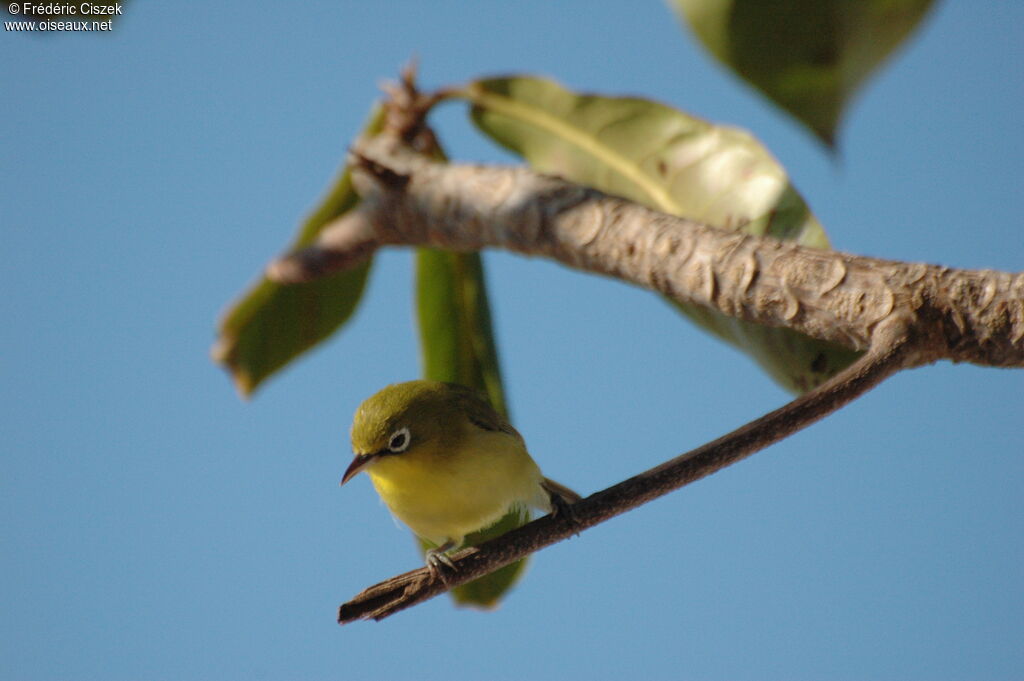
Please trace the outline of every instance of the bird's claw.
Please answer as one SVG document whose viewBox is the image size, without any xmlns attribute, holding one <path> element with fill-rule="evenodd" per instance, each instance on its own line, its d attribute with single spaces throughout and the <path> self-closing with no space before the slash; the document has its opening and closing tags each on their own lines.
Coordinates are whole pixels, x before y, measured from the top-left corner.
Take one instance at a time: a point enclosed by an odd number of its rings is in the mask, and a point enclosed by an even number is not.
<svg viewBox="0 0 1024 681">
<path fill-rule="evenodd" d="M 574 507 L 574 502 L 559 494 L 550 493 L 551 509 L 551 516 L 554 518 L 564 519 L 575 528 L 574 534 L 579 536 L 578 521 Z"/>
<path fill-rule="evenodd" d="M 454 572 L 459 569 L 449 555 L 445 552 L 452 547 L 447 544 L 437 548 L 428 550 L 425 557 L 426 566 L 432 577 L 447 583 L 446 569 Z"/>
</svg>

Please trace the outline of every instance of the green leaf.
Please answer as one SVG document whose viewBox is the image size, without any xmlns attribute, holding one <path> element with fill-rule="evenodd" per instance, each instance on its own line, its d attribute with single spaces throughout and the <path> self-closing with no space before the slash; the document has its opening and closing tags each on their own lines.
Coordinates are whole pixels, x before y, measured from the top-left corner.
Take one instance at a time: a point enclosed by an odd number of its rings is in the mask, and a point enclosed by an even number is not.
<svg viewBox="0 0 1024 681">
<path fill-rule="evenodd" d="M 828 241 L 820 224 L 790 184 L 780 164 L 750 135 L 739 129 L 714 125 L 658 103 L 638 98 L 617 98 L 576 94 L 549 80 L 523 76 L 476 81 L 459 94 L 472 101 L 471 119 L 486 135 L 526 159 L 533 168 L 639 202 L 662 212 L 687 217 L 711 225 L 789 240 L 811 247 L 828 248 Z M 857 355 L 849 350 L 782 328 L 771 328 L 739 320 L 702 307 L 675 304 L 692 320 L 752 356 L 775 380 L 791 391 L 800 392 L 814 387 L 851 362 Z"/>
<path fill-rule="evenodd" d="M 331 335 L 352 316 L 360 300 L 371 264 L 369 261 L 350 270 L 309 283 L 286 285 L 273 282 L 264 277 L 227 311 L 220 324 L 219 336 L 211 352 L 212 357 L 229 371 L 239 391 L 247 397 L 268 377 Z M 293 250 L 310 244 L 327 225 L 354 207 L 359 199 L 352 186 L 349 169 L 345 167 L 322 203 L 305 222 L 291 246 Z M 363 134 L 377 134 L 384 119 L 379 106 L 371 116 Z"/>
<path fill-rule="evenodd" d="M 507 412 L 492 325 L 483 265 L 479 253 L 459 253 L 423 248 L 417 250 L 417 306 L 424 378 L 457 383 L 478 389 L 487 395 L 495 409 L 507 416 Z"/>
<path fill-rule="evenodd" d="M 932 4 L 931 0 L 670 0 L 677 14 L 685 18 L 698 38 L 715 57 L 808 127 L 830 147 L 834 147 L 837 129 L 845 108 L 870 75 L 907 37 L 919 24 Z"/>
<path fill-rule="evenodd" d="M 485 393 L 498 411 L 507 414 L 491 320 L 482 261 L 478 253 L 458 253 L 420 248 L 416 255 L 418 316 L 424 378 L 452 382 L 476 388 Z M 495 606 L 501 597 L 520 577 L 526 565 L 525 558 L 452 590 L 456 603 L 486 608 Z M 465 545 L 476 545 L 522 525 L 530 520 L 529 510 L 513 510 L 493 526 L 469 535 Z"/>
</svg>

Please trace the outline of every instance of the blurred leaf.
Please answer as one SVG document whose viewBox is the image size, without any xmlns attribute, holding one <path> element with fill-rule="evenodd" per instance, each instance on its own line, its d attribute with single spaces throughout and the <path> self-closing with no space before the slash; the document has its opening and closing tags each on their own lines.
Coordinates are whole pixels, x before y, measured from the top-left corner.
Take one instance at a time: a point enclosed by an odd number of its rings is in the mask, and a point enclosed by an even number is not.
<svg viewBox="0 0 1024 681">
<path fill-rule="evenodd" d="M 418 315 L 424 378 L 452 382 L 476 388 L 485 393 L 497 410 L 507 416 L 507 412 L 493 332 L 482 261 L 478 253 L 458 253 L 421 248 L 417 252 L 417 289 Z M 452 596 L 457 603 L 487 608 L 495 606 L 503 594 L 514 584 L 525 568 L 525 558 L 452 590 Z M 522 525 L 530 520 L 529 510 L 511 511 L 495 525 L 467 536 L 465 545 L 476 545 Z M 424 550 L 428 547 L 421 541 Z"/>
<path fill-rule="evenodd" d="M 497 411 L 507 416 L 507 412 L 493 332 L 482 260 L 478 253 L 458 253 L 425 248 L 417 250 L 417 293 L 418 315 L 424 378 L 452 382 L 475 388 L 486 394 Z"/>
<path fill-rule="evenodd" d="M 830 147 L 834 147 L 837 129 L 845 108 L 865 81 L 920 23 L 933 2 L 925 0 L 670 0 L 676 12 L 687 20 L 694 33 L 714 56 L 807 126 Z"/>
<path fill-rule="evenodd" d="M 350 270 L 311 283 L 284 285 L 263 278 L 227 311 L 220 325 L 219 336 L 211 352 L 212 357 L 230 372 L 239 391 L 247 397 L 268 377 L 328 337 L 350 318 L 357 306 L 371 265 L 369 261 Z M 360 199 L 352 187 L 349 170 L 346 166 L 323 202 L 306 221 L 289 249 L 293 250 L 312 243 L 324 227 L 354 207 Z M 377 107 L 364 129 L 364 134 L 372 135 L 378 132 L 383 121 L 382 111 Z"/>
<path fill-rule="evenodd" d="M 460 93 L 472 102 L 471 118 L 484 133 L 527 160 L 533 168 L 642 203 L 654 209 L 721 227 L 793 241 L 810 247 L 827 248 L 829 244 L 821 226 L 792 187 L 780 165 L 750 134 L 735 128 L 713 125 L 661 104 L 637 98 L 616 98 L 574 94 L 551 80 L 528 77 L 509 77 L 477 81 Z M 857 354 L 837 345 L 826 343 L 783 328 L 772 328 L 739 320 L 709 309 L 673 303 L 700 325 L 749 354 L 779 383 L 793 392 L 809 390 L 851 362 Z"/>
</svg>

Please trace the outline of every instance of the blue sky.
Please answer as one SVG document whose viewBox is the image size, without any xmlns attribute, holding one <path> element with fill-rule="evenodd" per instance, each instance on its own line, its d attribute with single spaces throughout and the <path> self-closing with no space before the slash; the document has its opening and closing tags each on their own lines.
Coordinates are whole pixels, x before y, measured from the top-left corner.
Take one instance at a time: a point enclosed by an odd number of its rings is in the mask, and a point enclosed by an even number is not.
<svg viewBox="0 0 1024 681">
<path fill-rule="evenodd" d="M 361 399 L 388 383 L 418 375 L 412 320 L 410 253 L 396 250 L 378 257 L 364 304 L 346 331 L 243 402 L 207 355 L 217 317 L 284 245 L 327 185 L 384 80 L 415 54 L 427 88 L 509 71 L 549 75 L 576 89 L 649 96 L 704 117 L 749 128 L 776 154 L 840 248 L 857 254 L 1018 271 L 1024 262 L 1021 122 L 1024 4 L 942 2 L 918 35 L 858 98 L 841 133 L 842 160 L 836 164 L 792 122 L 710 61 L 659 2 L 381 3 L 313 2 L 254 11 L 251 3 L 132 3 L 114 34 L 2 35 L 2 221 L 6 258 L 0 277 L 0 440 L 4 454 L 0 484 L 0 677 L 7 679 L 676 679 L 1012 679 L 1024 675 L 1024 502 L 1024 373 L 942 364 L 901 374 L 838 414 L 732 468 L 536 555 L 526 578 L 495 613 L 463 612 L 440 598 L 381 623 L 334 624 L 335 606 L 369 584 L 416 565 L 413 541 L 389 517 L 364 477 L 340 490 L 350 416 Z M 750 361 L 690 326 L 648 292 L 546 263 L 493 252 L 486 256 L 497 330 L 514 420 L 548 475 L 589 494 L 738 426 L 788 399 Z M 438 111 L 435 124 L 454 159 L 500 162 L 511 159 L 475 134 L 459 104 Z"/>
</svg>

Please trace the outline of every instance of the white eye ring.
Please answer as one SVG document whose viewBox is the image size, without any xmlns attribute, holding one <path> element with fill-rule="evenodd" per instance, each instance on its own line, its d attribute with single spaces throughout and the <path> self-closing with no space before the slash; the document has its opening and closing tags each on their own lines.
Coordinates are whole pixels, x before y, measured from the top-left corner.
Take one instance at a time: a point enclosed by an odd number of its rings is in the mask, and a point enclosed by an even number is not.
<svg viewBox="0 0 1024 681">
<path fill-rule="evenodd" d="M 393 453 L 399 453 L 405 451 L 408 447 L 411 441 L 411 436 L 408 427 L 404 427 L 398 430 L 397 430 L 390 436 L 388 444 L 388 450 Z"/>
</svg>

